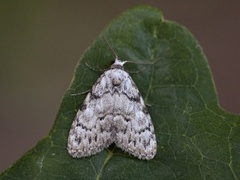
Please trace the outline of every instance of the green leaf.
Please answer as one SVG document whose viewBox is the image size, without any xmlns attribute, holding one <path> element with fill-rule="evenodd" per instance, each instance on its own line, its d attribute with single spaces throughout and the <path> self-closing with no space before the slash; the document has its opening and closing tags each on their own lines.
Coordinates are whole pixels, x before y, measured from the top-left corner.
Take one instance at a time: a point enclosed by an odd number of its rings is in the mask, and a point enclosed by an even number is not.
<svg viewBox="0 0 240 180">
<path fill-rule="evenodd" d="M 164 20 L 160 11 L 151 7 L 141 6 L 132 9 L 124 13 L 110 24 L 84 54 L 76 68 L 73 80 L 64 97 L 54 125 L 49 135 L 28 152 L 10 168 L 1 174 L 0 179 L 164 179 L 168 178 L 173 179 L 205 179 L 209 178 L 218 179 L 240 179 L 240 135 L 239 116 L 231 115 L 220 108 L 208 64 L 200 46 L 190 32 L 182 26 L 176 23 Z M 140 160 L 112 146 L 93 156 L 85 158 L 74 159 L 68 154 L 66 149 L 68 133 L 73 120 L 86 94 L 71 97 L 71 94 L 89 90 L 102 72 L 91 69 L 106 69 L 110 66 L 114 56 L 104 40 L 102 35 L 106 36 L 119 56 L 124 60 L 156 62 L 148 65 L 138 64 L 126 64 L 125 70 L 129 72 L 137 85 L 145 101 L 150 107 L 148 108 L 154 124 L 157 138 L 158 148 L 157 154 L 152 161 Z"/>
</svg>

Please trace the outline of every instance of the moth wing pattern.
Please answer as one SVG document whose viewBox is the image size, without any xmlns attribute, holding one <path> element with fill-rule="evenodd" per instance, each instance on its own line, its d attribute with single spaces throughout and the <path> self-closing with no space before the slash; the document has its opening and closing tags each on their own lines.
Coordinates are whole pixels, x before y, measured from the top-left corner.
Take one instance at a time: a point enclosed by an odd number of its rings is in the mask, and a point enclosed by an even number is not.
<svg viewBox="0 0 240 180">
<path fill-rule="evenodd" d="M 110 69 L 104 72 L 93 86 L 91 90 L 88 94 L 76 116 L 71 127 L 68 140 L 68 151 L 71 156 L 76 157 L 86 157 L 95 154 L 108 146 L 114 142 L 118 147 L 132 155 L 137 157 L 140 159 L 151 159 L 155 156 L 157 149 L 156 138 L 153 125 L 149 114 L 143 100 L 137 87 L 128 73 L 123 68 L 123 64 L 126 63 L 116 59 L 114 64 L 110 68 Z"/>
<path fill-rule="evenodd" d="M 151 118 L 149 114 L 142 98 L 137 89 L 136 90 L 136 95 L 137 93 L 136 101 L 132 101 L 126 100 L 125 104 L 127 108 L 125 108 L 126 112 L 121 114 L 119 117 L 115 116 L 114 122 L 116 123 L 115 127 L 117 128 L 115 139 L 114 141 L 117 146 L 130 154 L 134 155 L 140 159 L 147 159 L 147 160 L 151 159 L 155 156 L 157 149 L 156 142 L 156 138 Z"/>
<path fill-rule="evenodd" d="M 77 158 L 90 156 L 95 154 L 99 152 L 110 145 L 113 141 L 111 138 L 111 124 L 110 119 L 104 118 L 102 111 L 102 103 L 103 103 L 102 99 L 95 98 L 91 91 L 87 96 L 77 114 L 73 122 L 69 133 L 68 142 L 68 151 L 70 155 Z M 97 83 L 96 83 L 91 90 L 95 89 Z"/>
</svg>

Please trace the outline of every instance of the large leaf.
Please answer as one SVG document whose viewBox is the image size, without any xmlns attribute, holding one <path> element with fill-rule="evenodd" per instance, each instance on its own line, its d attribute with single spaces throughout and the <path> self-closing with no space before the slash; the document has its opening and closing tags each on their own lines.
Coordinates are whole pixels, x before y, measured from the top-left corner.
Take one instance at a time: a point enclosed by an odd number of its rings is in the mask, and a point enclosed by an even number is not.
<svg viewBox="0 0 240 180">
<path fill-rule="evenodd" d="M 157 155 L 151 161 L 140 160 L 112 146 L 93 156 L 85 158 L 75 159 L 68 155 L 66 148 L 69 129 L 77 111 L 86 95 L 71 96 L 71 94 L 89 90 L 102 72 L 91 69 L 108 69 L 114 56 L 101 35 L 84 54 L 76 68 L 73 80 L 64 97 L 54 125 L 48 136 L 41 141 L 10 168 L 1 174 L 1 179 L 154 179 L 171 178 L 192 179 L 221 178 L 235 179 L 240 178 L 240 134 L 239 117 L 224 112 L 219 106 L 210 71 L 205 57 L 198 43 L 187 29 L 173 22 L 164 20 L 161 13 L 155 8 L 142 6 L 127 11 L 109 25 L 103 33 L 122 60 L 155 62 L 151 64 L 126 64 L 125 70 L 129 72 L 139 88 L 151 115 L 155 128 L 158 145 Z"/>
</svg>

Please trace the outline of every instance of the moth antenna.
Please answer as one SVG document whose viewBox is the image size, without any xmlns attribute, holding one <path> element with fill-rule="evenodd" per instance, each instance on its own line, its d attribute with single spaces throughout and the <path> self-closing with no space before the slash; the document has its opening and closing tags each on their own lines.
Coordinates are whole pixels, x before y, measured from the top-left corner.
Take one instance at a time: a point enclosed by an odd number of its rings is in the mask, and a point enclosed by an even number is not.
<svg viewBox="0 0 240 180">
<path fill-rule="evenodd" d="M 119 59 L 118 55 L 116 53 L 109 42 L 105 36 L 104 35 L 104 39 L 108 45 L 110 49 L 115 56 L 116 59 Z"/>
</svg>

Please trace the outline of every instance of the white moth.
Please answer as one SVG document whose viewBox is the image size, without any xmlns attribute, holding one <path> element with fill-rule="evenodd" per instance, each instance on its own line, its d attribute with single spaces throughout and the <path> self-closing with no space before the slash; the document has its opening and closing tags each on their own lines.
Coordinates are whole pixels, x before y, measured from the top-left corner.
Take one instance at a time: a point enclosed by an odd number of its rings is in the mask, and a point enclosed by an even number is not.
<svg viewBox="0 0 240 180">
<path fill-rule="evenodd" d="M 105 71 L 93 86 L 88 94 L 77 114 L 73 122 L 69 133 L 68 142 L 68 151 L 71 156 L 75 158 L 85 157 L 93 155 L 99 152 L 113 143 L 118 147 L 132 155 L 142 159 L 150 160 L 156 155 L 157 147 L 156 138 L 152 121 L 143 100 L 137 87 L 128 73 L 124 70 L 123 65 L 127 62 L 119 60 L 117 55 L 115 61 L 108 70 Z"/>
</svg>

